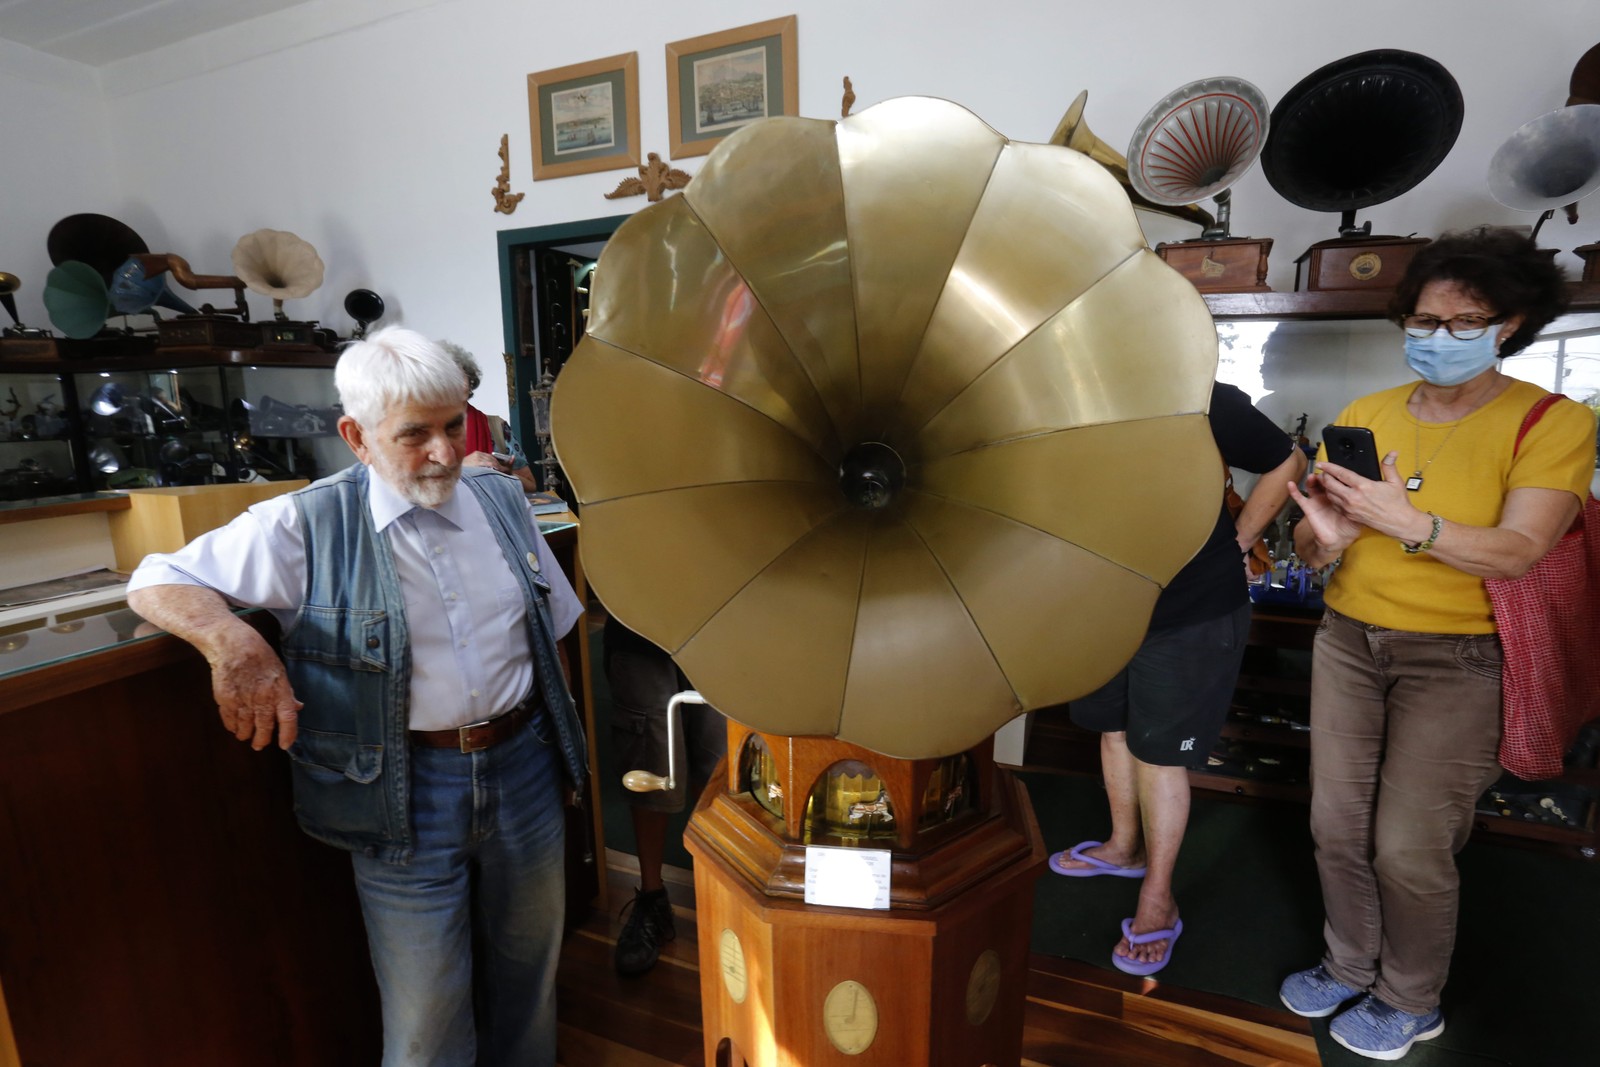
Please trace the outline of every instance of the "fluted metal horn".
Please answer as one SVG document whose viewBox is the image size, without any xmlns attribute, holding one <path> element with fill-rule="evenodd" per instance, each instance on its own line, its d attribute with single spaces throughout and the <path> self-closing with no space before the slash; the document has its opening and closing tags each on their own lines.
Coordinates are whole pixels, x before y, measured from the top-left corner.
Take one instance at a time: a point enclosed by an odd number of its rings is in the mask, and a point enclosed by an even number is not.
<svg viewBox="0 0 1600 1067">
<path fill-rule="evenodd" d="M 897 758 L 920 759 L 966 751 L 1022 711 L 1074 699 L 1106 682 L 1138 648 L 1158 594 L 1216 524 L 1220 464 L 1205 414 L 1217 362 L 1216 328 L 1198 291 L 1149 249 L 1123 189 L 1086 153 L 1009 140 L 956 103 L 900 97 L 839 120 L 773 117 L 744 126 L 716 146 L 685 192 L 630 216 L 601 254 L 588 331 L 556 379 L 550 424 L 561 463 L 584 513 L 584 573 L 610 613 L 673 656 L 699 693 L 725 715 L 768 734 L 832 736 Z"/>
<path fill-rule="evenodd" d="M 284 318 L 282 307 L 284 299 L 306 297 L 323 283 L 325 267 L 316 250 L 309 242 L 290 232 L 271 229 L 261 229 L 242 236 L 232 250 L 232 263 L 236 274 L 250 290 L 273 299 L 275 317 Z"/>
<path fill-rule="evenodd" d="M 1274 189 L 1292 204 L 1313 211 L 1340 212 L 1340 236 L 1353 238 L 1370 232 L 1370 220 L 1357 227 L 1356 211 L 1392 200 L 1419 184 L 1443 161 L 1458 137 L 1465 108 L 1458 83 L 1440 63 L 1424 55 L 1396 49 L 1378 49 L 1347 56 L 1312 71 L 1279 99 L 1270 116 L 1271 132 L 1261 158 L 1263 173 Z"/>
<path fill-rule="evenodd" d="M 1248 171 L 1262 151 L 1268 131 L 1269 109 L 1263 93 L 1254 85 L 1237 77 L 1212 77 L 1191 82 L 1173 91 L 1153 106 L 1137 126 L 1128 149 L 1128 174 L 1134 189 L 1151 202 L 1171 206 L 1189 205 L 1212 196 L 1218 207 L 1216 224 L 1201 233 L 1204 240 L 1222 239 L 1230 236 L 1231 186 Z"/>
<path fill-rule="evenodd" d="M 1600 186 L 1600 104 L 1580 104 L 1553 110 L 1520 126 L 1497 150 L 1489 163 L 1488 188 L 1497 201 L 1514 209 L 1543 212 L 1533 234 L 1560 207 L 1565 207 L 1570 221 L 1577 221 L 1576 203 Z"/>
<path fill-rule="evenodd" d="M 1083 119 L 1088 93 L 1086 89 L 1079 93 L 1064 115 L 1050 139 L 1050 143 L 1067 147 L 1083 153 L 1109 171 L 1123 188 L 1135 207 L 1183 219 L 1209 229 L 1216 225 L 1216 220 L 1211 213 L 1193 204 L 1177 205 L 1157 203 L 1145 197 L 1133 185 L 1130 178 L 1127 158 L 1093 134 Z"/>
</svg>

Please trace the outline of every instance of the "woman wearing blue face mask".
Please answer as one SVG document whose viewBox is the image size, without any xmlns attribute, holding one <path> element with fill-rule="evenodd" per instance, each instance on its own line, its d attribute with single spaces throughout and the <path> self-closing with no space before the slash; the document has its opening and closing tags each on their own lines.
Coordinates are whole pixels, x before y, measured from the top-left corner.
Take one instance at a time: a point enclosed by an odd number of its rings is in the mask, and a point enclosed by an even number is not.
<svg viewBox="0 0 1600 1067">
<path fill-rule="evenodd" d="M 1522 419 L 1547 391 L 1501 374 L 1498 361 L 1524 348 L 1564 307 L 1566 288 L 1561 273 L 1528 237 L 1507 230 L 1482 228 L 1441 237 L 1420 251 L 1397 287 L 1390 314 L 1403 329 L 1405 359 L 1420 381 L 1366 396 L 1345 408 L 1337 423 L 1371 428 L 1384 457 L 1380 482 L 1325 462 L 1292 494 L 1306 515 L 1294 531 L 1297 552 L 1315 567 L 1343 558 L 1324 594 L 1328 609 L 1315 639 L 1312 686 L 1312 828 L 1324 900 L 1326 953 L 1319 965 L 1286 978 L 1279 994 L 1291 1009 L 1309 1018 L 1335 1015 L 1329 1031 L 1341 1045 L 1373 1059 L 1398 1059 L 1415 1043 L 1443 1032 L 1439 1001 L 1453 949 L 1458 895 L 1455 854 L 1466 843 L 1476 799 L 1498 776 L 1502 652 L 1483 578 L 1519 577 L 1548 551 L 1576 517 L 1595 466 L 1595 418 L 1584 405 L 1564 400 L 1551 405 L 1517 446 Z"/>
</svg>

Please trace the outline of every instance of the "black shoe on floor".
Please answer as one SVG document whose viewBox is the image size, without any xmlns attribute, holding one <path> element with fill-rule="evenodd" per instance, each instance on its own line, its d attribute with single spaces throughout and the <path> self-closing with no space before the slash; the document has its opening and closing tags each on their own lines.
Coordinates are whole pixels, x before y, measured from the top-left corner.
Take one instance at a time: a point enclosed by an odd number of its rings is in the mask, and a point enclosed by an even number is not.
<svg viewBox="0 0 1600 1067">
<path fill-rule="evenodd" d="M 675 939 L 675 929 L 672 908 L 665 889 L 648 892 L 636 890 L 634 898 L 622 908 L 628 914 L 622 931 L 618 936 L 614 956 L 614 964 L 617 971 L 625 975 L 638 975 L 646 972 L 654 966 L 659 956 L 661 943 Z"/>
</svg>

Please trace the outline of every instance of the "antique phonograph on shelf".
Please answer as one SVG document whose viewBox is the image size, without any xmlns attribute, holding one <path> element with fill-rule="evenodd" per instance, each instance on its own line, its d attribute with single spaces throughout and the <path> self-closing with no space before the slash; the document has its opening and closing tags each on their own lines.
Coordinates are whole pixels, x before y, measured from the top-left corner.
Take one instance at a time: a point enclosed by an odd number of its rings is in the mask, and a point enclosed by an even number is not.
<svg viewBox="0 0 1600 1067">
<path fill-rule="evenodd" d="M 173 253 L 151 253 L 143 239 L 127 225 L 107 216 L 89 213 L 68 216 L 54 225 L 46 242 L 54 267 L 47 278 L 44 300 L 52 322 L 67 338 L 87 342 L 101 337 L 109 315 L 152 315 L 155 327 L 143 333 L 167 347 L 198 346 L 235 349 L 271 348 L 321 351 L 331 339 L 313 323 L 290 320 L 281 311 L 283 298 L 307 295 L 322 283 L 323 266 L 313 247 L 291 233 L 262 229 L 240 239 L 232 253 L 237 275 L 195 275 L 185 258 Z M 197 310 L 169 289 L 168 277 L 189 290 L 232 289 L 234 306 L 222 311 L 207 303 Z M 270 322 L 252 323 L 244 296 L 246 288 L 274 298 L 276 315 Z M 137 331 L 127 328 L 113 337 L 124 347 Z M 159 306 L 179 313 L 168 319 L 155 311 Z"/>
<path fill-rule="evenodd" d="M 1600 187 L 1600 45 L 1594 46 L 1579 60 L 1570 79 L 1567 104 L 1523 124 L 1501 145 L 1490 160 L 1487 186 L 1497 201 L 1515 209 L 1541 212 L 1532 232 L 1535 240 L 1544 223 L 1561 207 L 1570 225 L 1579 221 L 1578 202 Z M 1584 261 L 1583 282 L 1600 280 L 1600 244 L 1588 244 L 1572 250 Z"/>
<path fill-rule="evenodd" d="M 1213 197 L 1218 209 L 1215 224 L 1205 228 L 1199 239 L 1158 244 L 1154 251 L 1193 282 L 1201 292 L 1269 292 L 1265 279 L 1273 240 L 1231 236 L 1231 187 L 1248 171 L 1262 151 L 1269 127 L 1268 103 L 1258 87 L 1236 77 L 1211 77 L 1185 84 L 1157 102 L 1137 125 L 1128 149 L 1128 173 L 1134 189 L 1147 200 L 1166 207 L 1180 207 Z"/>
<path fill-rule="evenodd" d="M 1072 699 L 1102 684 L 1137 648 L 1158 592 L 1201 543 L 1215 520 L 1219 464 L 1205 413 L 1216 363 L 1215 327 L 1196 289 L 1147 248 L 1125 193 L 1100 164 L 1075 150 L 1009 141 L 959 105 L 904 97 L 837 121 L 776 117 L 743 128 L 717 147 L 686 191 L 628 219 L 603 250 L 586 336 L 557 379 L 552 408 L 553 440 L 583 512 L 583 568 L 610 612 L 674 656 L 704 699 L 729 716 L 729 760 L 697 805 L 686 840 L 695 858 L 706 1062 L 755 1065 L 1017 1063 L 1033 888 L 1047 855 L 1022 786 L 992 763 L 991 733 L 1023 711 Z M 887 909 L 808 905 L 809 845 L 888 855 Z"/>
<path fill-rule="evenodd" d="M 1321 67 L 1297 83 L 1274 107 L 1270 120 L 1271 130 L 1261 159 L 1264 174 L 1276 192 L 1298 207 L 1341 214 L 1340 237 L 1315 243 L 1296 260 L 1296 290 L 1391 289 L 1426 238 L 1370 235 L 1371 222 L 1355 225 L 1356 211 L 1392 200 L 1420 183 L 1441 163 L 1457 139 L 1464 114 L 1460 89 L 1445 67 L 1424 55 L 1393 49 L 1380 49 L 1351 55 Z"/>
</svg>

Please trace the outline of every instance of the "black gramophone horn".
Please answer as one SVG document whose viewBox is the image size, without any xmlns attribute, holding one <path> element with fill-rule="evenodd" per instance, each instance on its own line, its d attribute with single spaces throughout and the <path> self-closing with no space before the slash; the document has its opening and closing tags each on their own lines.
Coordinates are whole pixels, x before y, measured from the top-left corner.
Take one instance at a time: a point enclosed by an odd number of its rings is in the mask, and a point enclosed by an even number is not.
<svg viewBox="0 0 1600 1067">
<path fill-rule="evenodd" d="M 357 323 L 357 327 L 353 334 L 354 339 L 364 338 L 367 326 L 383 316 L 385 308 L 383 299 L 375 292 L 369 289 L 359 288 L 349 292 L 344 299 L 344 309 Z"/>
<path fill-rule="evenodd" d="M 1600 44 L 1596 44 L 1585 52 L 1575 65 L 1569 83 L 1568 106 L 1579 104 L 1600 104 Z"/>
<path fill-rule="evenodd" d="M 1424 180 L 1448 154 L 1460 131 L 1464 107 L 1458 84 L 1443 66 L 1428 57 L 1402 50 L 1380 49 L 1346 57 L 1318 69 L 1295 85 L 1272 110 L 1269 135 L 1260 163 L 1272 188 L 1293 204 L 1310 210 L 1342 213 L 1341 236 L 1370 232 L 1370 222 L 1359 228 L 1354 225 L 1355 210 L 1392 200 Z"/>
<path fill-rule="evenodd" d="M 53 226 L 47 237 L 47 250 L 52 263 L 58 266 L 68 261 L 83 262 L 94 268 L 109 286 L 113 273 L 131 256 L 149 251 L 148 246 L 137 233 L 120 221 L 105 215 L 84 213 L 67 216 Z"/>
</svg>

